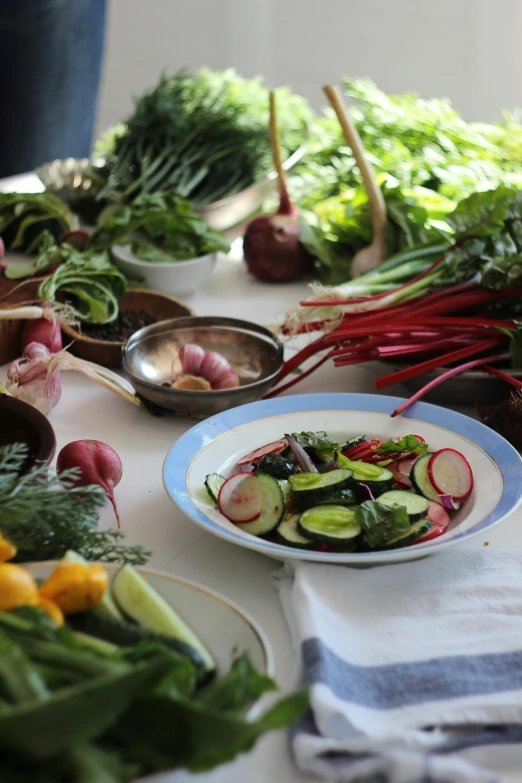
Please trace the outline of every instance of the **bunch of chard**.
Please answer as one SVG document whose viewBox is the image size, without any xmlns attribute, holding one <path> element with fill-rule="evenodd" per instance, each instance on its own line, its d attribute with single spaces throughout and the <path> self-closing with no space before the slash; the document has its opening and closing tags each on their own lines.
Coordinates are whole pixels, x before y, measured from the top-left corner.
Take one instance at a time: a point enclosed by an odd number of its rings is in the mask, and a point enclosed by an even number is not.
<svg viewBox="0 0 522 783">
<path fill-rule="evenodd" d="M 439 368 L 449 368 L 397 410 L 398 414 L 445 378 L 478 366 L 516 386 L 518 382 L 500 369 L 489 366 L 493 363 L 503 362 L 522 367 L 522 339 L 517 318 L 508 316 L 510 306 L 520 301 L 522 291 L 522 193 L 502 187 L 494 191 L 475 194 L 462 202 L 452 215 L 456 241 L 438 259 L 411 281 L 393 290 L 370 296 L 330 299 L 326 296 L 301 303 L 303 310 L 311 309 L 313 316 L 295 329 L 295 320 L 289 319 L 286 330 L 302 332 L 322 330 L 324 334 L 307 345 L 286 363 L 279 377 L 280 382 L 299 368 L 303 362 L 319 354 L 320 358 L 302 374 L 270 393 L 269 397 L 289 388 L 330 359 L 338 367 L 378 360 L 397 359 L 412 362 L 412 366 L 383 376 L 375 382 L 378 390 Z"/>
</svg>

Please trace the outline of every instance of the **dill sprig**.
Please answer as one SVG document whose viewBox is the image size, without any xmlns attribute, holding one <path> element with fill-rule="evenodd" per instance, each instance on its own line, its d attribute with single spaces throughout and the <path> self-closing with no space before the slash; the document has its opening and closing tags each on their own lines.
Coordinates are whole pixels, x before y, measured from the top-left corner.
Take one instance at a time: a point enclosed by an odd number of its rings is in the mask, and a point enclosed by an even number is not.
<svg viewBox="0 0 522 783">
<path fill-rule="evenodd" d="M 73 487 L 73 483 L 80 473 L 76 468 L 61 472 L 59 477 L 49 475 L 47 467 L 35 467 L 23 473 L 29 452 L 25 444 L 10 444 L 0 448 L 0 533 L 17 547 L 16 561 L 21 562 L 59 559 L 70 549 L 77 552 L 87 559 L 138 565 L 146 563 L 151 554 L 141 546 L 133 546 L 123 543 L 124 535 L 121 531 L 113 529 L 105 530 L 98 528 L 99 510 L 106 500 L 106 495 L 100 486 Z"/>
</svg>

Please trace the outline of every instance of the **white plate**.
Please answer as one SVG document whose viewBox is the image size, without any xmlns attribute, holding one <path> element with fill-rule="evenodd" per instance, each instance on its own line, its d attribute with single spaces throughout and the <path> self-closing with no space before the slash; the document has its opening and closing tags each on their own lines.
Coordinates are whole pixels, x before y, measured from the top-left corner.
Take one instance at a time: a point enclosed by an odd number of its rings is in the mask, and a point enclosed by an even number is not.
<svg viewBox="0 0 522 783">
<path fill-rule="evenodd" d="M 216 661 L 218 672 L 222 674 L 228 671 L 233 660 L 241 653 L 248 653 L 255 667 L 260 671 L 272 676 L 274 672 L 273 655 L 268 641 L 263 631 L 251 617 L 228 599 L 202 586 L 162 573 L 144 568 L 136 568 L 138 572 L 146 577 L 147 581 L 179 614 L 208 648 Z M 52 562 L 45 562 L 25 565 L 36 578 L 46 578 L 58 563 Z M 101 563 L 113 575 L 116 571 L 118 566 Z"/>
<path fill-rule="evenodd" d="M 277 559 L 287 558 L 356 565 L 366 565 L 411 560 L 436 552 L 486 531 L 514 511 L 522 499 L 522 459 L 512 446 L 493 430 L 466 416 L 425 403 L 417 403 L 408 410 L 407 415 L 391 418 L 389 414 L 403 401 L 399 398 L 361 394 L 317 394 L 286 397 L 253 403 L 214 416 L 195 426 L 177 441 L 166 457 L 163 474 L 165 488 L 174 502 L 207 531 L 238 545 L 256 550 Z M 463 453 L 473 468 L 475 484 L 472 494 L 455 514 L 445 535 L 425 543 L 391 551 L 351 553 L 316 552 L 283 546 L 246 533 L 223 517 L 207 498 L 203 486 L 206 475 L 213 472 L 231 476 L 239 457 L 262 445 L 281 438 L 285 432 L 324 430 L 342 442 L 361 434 L 387 439 L 411 433 L 423 436 L 432 451 L 448 446 Z"/>
</svg>

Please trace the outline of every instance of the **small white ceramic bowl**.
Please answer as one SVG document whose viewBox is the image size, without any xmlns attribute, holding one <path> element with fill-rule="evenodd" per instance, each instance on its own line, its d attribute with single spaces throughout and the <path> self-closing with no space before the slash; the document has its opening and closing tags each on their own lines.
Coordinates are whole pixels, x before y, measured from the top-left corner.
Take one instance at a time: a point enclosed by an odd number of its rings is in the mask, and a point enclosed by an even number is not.
<svg viewBox="0 0 522 783">
<path fill-rule="evenodd" d="M 186 261 L 158 262 L 141 261 L 132 253 L 131 245 L 116 245 L 111 249 L 114 262 L 119 269 L 131 279 L 140 279 L 144 281 L 146 287 L 160 292 L 181 297 L 191 295 L 203 284 L 213 271 L 217 258 L 217 253 L 210 254 Z"/>
</svg>

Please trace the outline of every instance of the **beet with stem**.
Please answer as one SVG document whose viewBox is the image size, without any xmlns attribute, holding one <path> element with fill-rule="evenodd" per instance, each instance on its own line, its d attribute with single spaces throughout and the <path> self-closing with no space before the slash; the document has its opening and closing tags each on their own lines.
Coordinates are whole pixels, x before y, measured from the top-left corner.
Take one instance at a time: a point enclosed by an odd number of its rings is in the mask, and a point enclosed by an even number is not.
<svg viewBox="0 0 522 783">
<path fill-rule="evenodd" d="M 301 224 L 298 219 L 298 209 L 291 203 L 288 193 L 285 174 L 282 163 L 276 114 L 275 92 L 270 91 L 270 134 L 274 164 L 278 176 L 279 208 L 275 214 L 256 217 L 248 224 L 244 236 L 244 259 L 250 273 L 258 279 L 267 282 L 289 282 L 301 277 L 310 269 L 311 257 L 300 241 Z"/>
<path fill-rule="evenodd" d="M 79 487 L 97 484 L 105 491 L 113 507 L 118 525 L 120 528 L 120 520 L 114 495 L 114 489 L 120 481 L 122 476 L 122 464 L 120 458 L 114 449 L 101 441 L 93 440 L 80 440 L 71 442 L 62 448 L 57 459 L 57 470 L 58 474 L 65 470 L 72 468 L 79 468 L 81 472 L 80 476 L 75 480 L 74 485 Z"/>
</svg>

